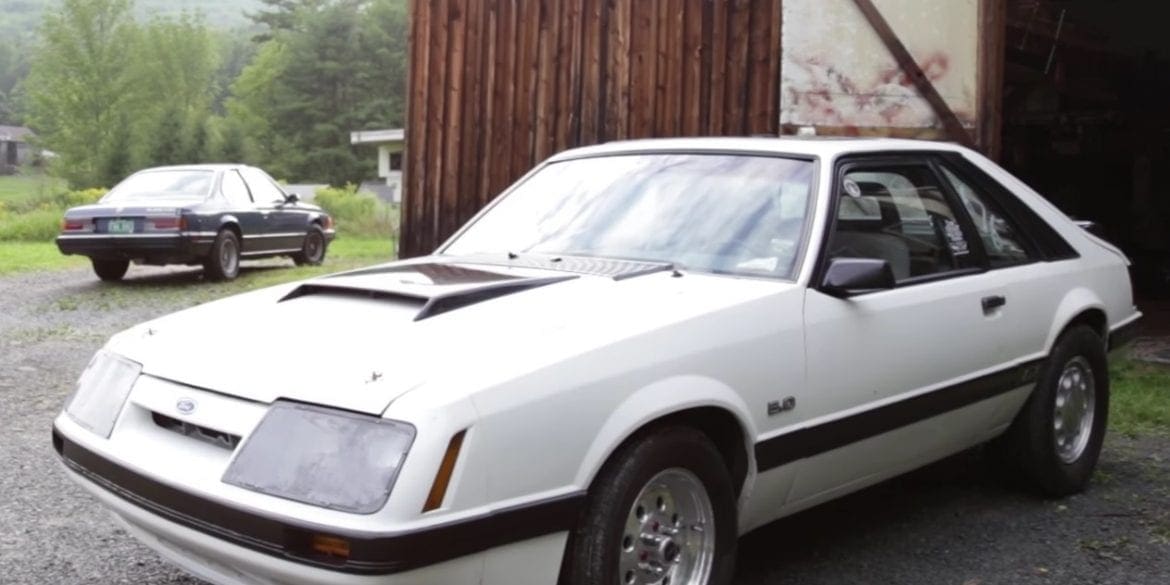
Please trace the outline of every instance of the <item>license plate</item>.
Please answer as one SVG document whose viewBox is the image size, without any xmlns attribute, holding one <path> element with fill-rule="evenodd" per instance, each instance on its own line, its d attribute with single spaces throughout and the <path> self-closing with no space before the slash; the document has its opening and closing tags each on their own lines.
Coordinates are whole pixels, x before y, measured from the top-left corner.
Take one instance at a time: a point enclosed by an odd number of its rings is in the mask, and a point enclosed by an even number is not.
<svg viewBox="0 0 1170 585">
<path fill-rule="evenodd" d="M 107 231 L 110 233 L 119 234 L 128 234 L 134 232 L 134 220 L 110 220 L 107 227 Z"/>
</svg>

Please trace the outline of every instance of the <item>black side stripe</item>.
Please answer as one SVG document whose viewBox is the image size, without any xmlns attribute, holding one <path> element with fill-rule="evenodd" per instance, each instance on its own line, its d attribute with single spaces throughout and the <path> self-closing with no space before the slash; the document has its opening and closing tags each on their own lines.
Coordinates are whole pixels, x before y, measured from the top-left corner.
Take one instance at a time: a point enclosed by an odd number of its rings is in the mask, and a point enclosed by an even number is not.
<svg viewBox="0 0 1170 585">
<path fill-rule="evenodd" d="M 766 471 L 802 459 L 820 454 L 997 396 L 1036 381 L 1043 360 L 1035 360 L 971 380 L 854 415 L 815 426 L 800 429 L 758 442 L 755 446 L 758 471 Z"/>
<path fill-rule="evenodd" d="M 53 444 L 68 468 L 128 502 L 173 522 L 240 546 L 295 562 L 339 572 L 360 575 L 386 575 L 434 564 L 498 546 L 572 529 L 585 502 L 583 492 L 506 509 L 470 519 L 399 533 L 353 533 L 300 521 L 277 519 L 202 498 L 129 470 L 69 440 L 53 428 Z M 313 534 L 345 538 L 350 544 L 350 555 L 347 560 L 314 555 L 309 546 Z"/>
</svg>

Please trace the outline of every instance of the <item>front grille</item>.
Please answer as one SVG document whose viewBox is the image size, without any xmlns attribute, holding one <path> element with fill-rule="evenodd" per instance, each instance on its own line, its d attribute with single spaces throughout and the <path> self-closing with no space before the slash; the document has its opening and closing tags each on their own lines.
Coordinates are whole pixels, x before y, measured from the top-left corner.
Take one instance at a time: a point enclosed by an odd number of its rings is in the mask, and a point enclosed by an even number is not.
<svg viewBox="0 0 1170 585">
<path fill-rule="evenodd" d="M 152 412 L 152 418 L 156 425 L 167 430 L 229 450 L 234 450 L 239 444 L 241 437 L 220 431 L 188 423 L 156 412 Z"/>
</svg>

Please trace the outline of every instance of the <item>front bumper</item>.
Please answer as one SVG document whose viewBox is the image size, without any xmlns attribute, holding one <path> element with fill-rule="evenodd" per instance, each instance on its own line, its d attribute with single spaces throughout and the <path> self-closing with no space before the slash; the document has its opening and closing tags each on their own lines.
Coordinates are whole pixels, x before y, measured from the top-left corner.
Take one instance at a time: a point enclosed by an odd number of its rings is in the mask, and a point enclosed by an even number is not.
<svg viewBox="0 0 1170 585">
<path fill-rule="evenodd" d="M 122 235 L 100 234 L 60 234 L 56 240 L 59 251 L 67 255 L 81 255 L 100 260 L 132 260 L 158 264 L 179 263 L 188 263 L 200 261 L 209 254 L 216 235 L 214 232 L 184 232 L 168 234 L 132 234 Z"/>
<path fill-rule="evenodd" d="M 581 494 L 499 511 L 482 516 L 395 533 L 359 533 L 287 519 L 276 518 L 202 498 L 126 468 L 67 438 L 57 427 L 53 428 L 53 444 L 72 479 L 99 498 L 139 539 L 186 570 L 213 582 L 238 584 L 305 583 L 481 583 L 484 562 L 475 558 L 512 549 L 512 555 L 528 559 L 515 568 L 522 571 L 552 560 L 551 570 L 555 576 L 566 536 L 584 500 Z M 343 560 L 315 556 L 306 548 L 313 534 L 344 538 L 350 543 L 350 558 Z M 530 558 L 539 549 L 539 560 Z"/>
</svg>

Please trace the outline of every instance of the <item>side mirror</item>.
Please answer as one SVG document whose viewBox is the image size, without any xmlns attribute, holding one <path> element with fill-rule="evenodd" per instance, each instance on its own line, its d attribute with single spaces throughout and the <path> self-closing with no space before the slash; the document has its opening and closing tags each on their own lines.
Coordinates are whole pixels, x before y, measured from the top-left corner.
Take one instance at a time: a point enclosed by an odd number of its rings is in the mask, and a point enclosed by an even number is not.
<svg viewBox="0 0 1170 585">
<path fill-rule="evenodd" d="M 300 199 L 298 195 L 294 193 L 289 193 L 291 194 L 286 194 L 285 199 L 286 204 L 294 204 L 298 203 Z"/>
<path fill-rule="evenodd" d="M 827 294 L 839 298 L 844 298 L 868 292 L 895 288 L 895 278 L 889 262 L 885 260 L 864 258 L 832 258 L 820 289 Z"/>
</svg>

